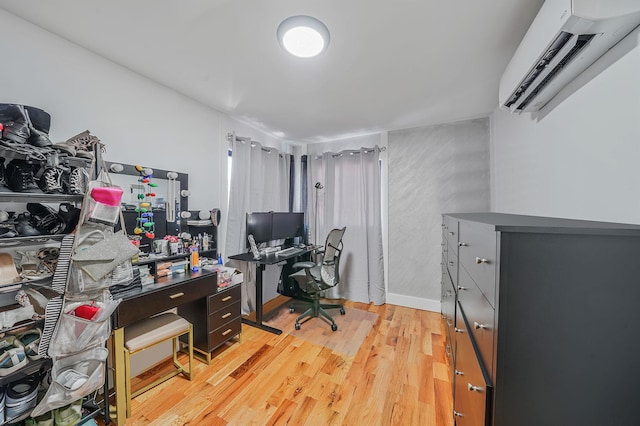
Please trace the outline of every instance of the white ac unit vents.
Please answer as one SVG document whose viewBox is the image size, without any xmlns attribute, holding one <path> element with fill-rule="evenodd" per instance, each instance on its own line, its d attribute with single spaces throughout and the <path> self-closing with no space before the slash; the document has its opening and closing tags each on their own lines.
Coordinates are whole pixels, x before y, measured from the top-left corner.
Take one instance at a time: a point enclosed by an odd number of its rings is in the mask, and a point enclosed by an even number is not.
<svg viewBox="0 0 640 426">
<path fill-rule="evenodd" d="M 543 107 L 566 85 L 640 24 L 640 0 L 546 0 L 527 32 L 503 74 L 499 89 L 499 106 L 512 112 L 537 111 Z"/>
</svg>

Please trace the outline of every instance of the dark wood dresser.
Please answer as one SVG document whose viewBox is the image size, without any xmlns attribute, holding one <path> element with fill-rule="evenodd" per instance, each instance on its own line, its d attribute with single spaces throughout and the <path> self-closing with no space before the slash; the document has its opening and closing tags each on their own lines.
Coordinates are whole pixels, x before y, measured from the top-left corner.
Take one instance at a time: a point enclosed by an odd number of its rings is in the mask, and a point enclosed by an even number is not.
<svg viewBox="0 0 640 426">
<path fill-rule="evenodd" d="M 178 306 L 178 313 L 193 324 L 198 324 L 203 326 L 194 327 L 194 350 L 202 355 L 209 364 L 211 360 L 211 352 L 232 338 L 239 335 L 241 331 L 241 284 L 236 284 L 220 290 L 214 294 L 210 294 L 205 298 L 198 299 Z"/>
<path fill-rule="evenodd" d="M 635 366 L 640 349 L 640 339 L 634 337 L 635 328 L 640 322 L 640 226 L 634 225 L 490 213 L 443 214 L 442 314 L 447 326 L 447 352 L 453 367 L 454 418 L 457 425 L 529 426 L 612 425 L 638 425 L 640 416 L 635 405 L 640 372 Z"/>
</svg>

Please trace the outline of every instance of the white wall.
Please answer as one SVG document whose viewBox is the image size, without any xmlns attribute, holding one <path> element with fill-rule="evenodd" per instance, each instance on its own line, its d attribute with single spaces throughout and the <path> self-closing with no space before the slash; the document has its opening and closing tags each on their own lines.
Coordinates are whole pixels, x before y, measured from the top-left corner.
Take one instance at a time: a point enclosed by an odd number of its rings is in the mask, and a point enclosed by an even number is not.
<svg viewBox="0 0 640 426">
<path fill-rule="evenodd" d="M 493 211 L 632 223 L 640 223 L 640 174 L 639 170 L 640 148 L 640 28 L 638 28 L 574 81 L 561 95 L 562 102 L 555 101 L 535 119 L 528 114 L 512 115 L 499 110 L 493 114 L 492 131 L 492 207 Z"/>
<path fill-rule="evenodd" d="M 0 102 L 33 105 L 52 114 L 50 136 L 53 142 L 59 142 L 88 129 L 106 145 L 105 160 L 146 166 L 188 173 L 191 193 L 189 204 L 190 210 L 209 210 L 215 207 L 222 209 L 222 224 L 219 228 L 219 246 L 224 247 L 224 230 L 226 226 L 227 188 L 227 151 L 229 147 L 226 135 L 235 131 L 238 136 L 247 136 L 264 144 L 289 152 L 292 144 L 281 141 L 144 77 L 10 14 L 0 9 L 0 27 L 12 36 L 0 38 L 0 49 L 4 57 L 0 70 Z"/>
<path fill-rule="evenodd" d="M 42 108 L 51 114 L 51 139 L 55 142 L 62 141 L 84 130 L 89 130 L 106 145 L 105 160 L 137 164 L 169 170 L 176 170 L 189 173 L 191 190 L 190 209 L 202 209 L 220 206 L 220 191 L 210 182 L 218 177 L 211 172 L 219 168 L 219 154 L 222 114 L 41 29 L 0 10 L 0 26 L 9 36 L 0 38 L 0 49 L 4 57 L 0 72 L 0 102 L 28 104 Z"/>
<path fill-rule="evenodd" d="M 0 102 L 32 105 L 43 109 L 51 114 L 50 136 L 53 142 L 59 142 L 88 129 L 106 145 L 105 160 L 146 166 L 189 173 L 191 195 L 188 202 L 191 210 L 208 210 L 215 207 L 222 208 L 223 223 L 219 230 L 219 246 L 224 247 L 227 199 L 227 133 L 235 131 L 239 136 L 249 136 L 268 146 L 289 150 L 290 144 L 283 143 L 227 116 L 65 40 L 0 9 L 0 25 L 5 35 L 0 38 Z M 150 356 L 150 360 L 140 360 L 132 366 L 135 371 L 162 358 L 168 349 L 161 348 L 160 353 Z"/>
</svg>

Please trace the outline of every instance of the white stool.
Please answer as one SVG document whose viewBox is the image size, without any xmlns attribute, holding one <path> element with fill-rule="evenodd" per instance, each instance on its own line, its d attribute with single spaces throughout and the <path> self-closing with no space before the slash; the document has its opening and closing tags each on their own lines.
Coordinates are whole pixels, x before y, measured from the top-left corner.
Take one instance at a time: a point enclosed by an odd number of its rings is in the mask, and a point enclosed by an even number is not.
<svg viewBox="0 0 640 426">
<path fill-rule="evenodd" d="M 177 314 L 169 313 L 165 313 L 142 320 L 126 327 L 124 333 L 125 371 L 126 405 L 126 417 L 131 417 L 131 399 L 141 394 L 163 382 L 181 373 L 191 380 L 193 376 L 193 328 L 192 324 Z M 173 362 L 176 369 L 162 376 L 151 383 L 132 393 L 131 388 L 131 374 L 130 357 L 147 349 L 164 342 L 172 338 L 173 356 Z M 189 368 L 187 370 L 178 360 L 177 355 L 179 347 L 179 337 L 188 333 Z"/>
</svg>

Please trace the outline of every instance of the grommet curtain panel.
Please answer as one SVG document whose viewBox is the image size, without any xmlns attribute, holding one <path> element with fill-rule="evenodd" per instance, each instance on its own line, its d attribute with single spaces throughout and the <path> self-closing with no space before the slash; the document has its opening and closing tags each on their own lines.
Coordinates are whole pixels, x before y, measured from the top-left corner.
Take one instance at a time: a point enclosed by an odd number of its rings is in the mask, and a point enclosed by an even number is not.
<svg viewBox="0 0 640 426">
<path fill-rule="evenodd" d="M 232 164 L 230 184 L 229 209 L 227 224 L 225 250 L 224 255 L 229 256 L 247 251 L 246 236 L 246 213 L 274 211 L 288 211 L 289 203 L 291 155 L 280 153 L 276 148 L 267 148 L 248 138 L 235 137 L 231 142 L 232 156 Z M 244 281 L 242 285 L 242 313 L 247 314 L 255 309 L 255 269 L 253 265 L 246 262 L 230 261 L 226 264 L 242 271 L 244 275 Z M 280 272 L 280 266 L 273 266 L 269 265 L 265 271 L 264 282 L 277 282 Z"/>
<path fill-rule="evenodd" d="M 330 298 L 343 298 L 353 301 L 382 305 L 386 300 L 384 278 L 381 208 L 381 187 L 380 150 L 377 146 L 373 148 L 364 148 L 336 153 L 329 152 L 308 158 L 307 201 L 307 212 L 309 212 L 309 231 L 310 241 L 322 246 L 330 229 L 346 226 L 346 231 L 343 238 L 343 250 L 340 267 L 341 283 L 324 294 Z"/>
</svg>

